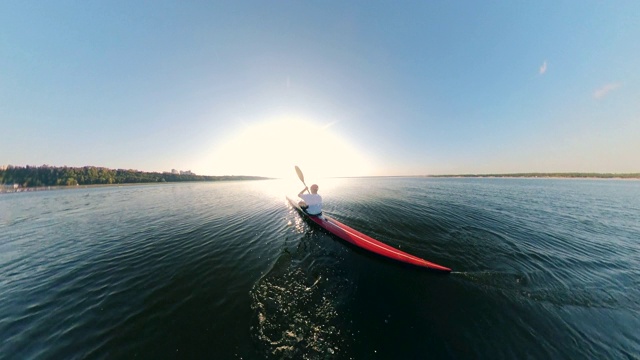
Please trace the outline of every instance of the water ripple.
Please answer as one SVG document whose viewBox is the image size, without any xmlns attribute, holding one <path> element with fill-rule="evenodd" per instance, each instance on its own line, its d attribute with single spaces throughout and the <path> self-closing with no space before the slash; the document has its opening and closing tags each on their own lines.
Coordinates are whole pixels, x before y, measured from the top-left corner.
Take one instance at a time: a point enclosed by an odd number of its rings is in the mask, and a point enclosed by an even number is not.
<svg viewBox="0 0 640 360">
<path fill-rule="evenodd" d="M 0 198 L 0 357 L 23 358 L 276 358 L 421 358 L 426 355 L 439 358 L 631 358 L 640 352 L 640 243 L 640 187 L 637 182 L 608 182 L 484 179 L 327 179 L 321 184 L 327 212 L 351 226 L 398 248 L 455 269 L 449 276 L 438 276 L 361 252 L 304 221 L 274 189 L 283 187 L 274 181 L 152 185 L 95 188 L 6 195 Z"/>
</svg>

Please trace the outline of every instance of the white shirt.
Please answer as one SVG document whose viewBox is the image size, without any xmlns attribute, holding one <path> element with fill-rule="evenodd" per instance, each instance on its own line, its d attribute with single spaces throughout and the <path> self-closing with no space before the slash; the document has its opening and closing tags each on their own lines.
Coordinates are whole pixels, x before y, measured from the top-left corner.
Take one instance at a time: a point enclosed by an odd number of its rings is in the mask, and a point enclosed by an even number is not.
<svg viewBox="0 0 640 360">
<path fill-rule="evenodd" d="M 322 197 L 318 194 L 303 194 L 298 196 L 304 200 L 304 202 L 309 206 L 306 210 L 308 214 L 315 215 L 320 214 L 322 211 Z"/>
</svg>

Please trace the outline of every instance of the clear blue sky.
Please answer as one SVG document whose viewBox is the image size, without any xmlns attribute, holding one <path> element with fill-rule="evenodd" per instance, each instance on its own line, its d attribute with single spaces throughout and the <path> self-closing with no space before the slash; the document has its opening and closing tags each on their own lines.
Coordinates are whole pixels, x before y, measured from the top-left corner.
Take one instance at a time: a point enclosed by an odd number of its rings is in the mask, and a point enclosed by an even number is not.
<svg viewBox="0 0 640 360">
<path fill-rule="evenodd" d="M 240 174 L 273 176 L 291 163 L 322 164 L 325 175 L 400 175 L 529 172 L 640 172 L 640 1 L 425 1 L 421 2 L 193 1 L 34 1 L 2 1 L 0 11 L 0 165 L 100 166 L 151 171 L 188 170 L 207 175 Z"/>
</svg>

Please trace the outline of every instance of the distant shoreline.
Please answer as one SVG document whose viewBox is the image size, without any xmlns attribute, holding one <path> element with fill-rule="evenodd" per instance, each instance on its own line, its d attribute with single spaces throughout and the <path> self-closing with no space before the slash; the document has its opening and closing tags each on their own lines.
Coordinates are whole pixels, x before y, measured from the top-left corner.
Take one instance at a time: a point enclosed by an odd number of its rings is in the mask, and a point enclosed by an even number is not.
<svg viewBox="0 0 640 360">
<path fill-rule="evenodd" d="M 474 174 L 450 175 L 400 175 L 378 176 L 364 176 L 342 177 L 336 177 L 339 178 L 501 178 L 524 179 L 571 179 L 578 180 L 582 179 L 587 180 L 640 180 L 640 174 L 633 173 L 631 174 L 606 174 L 599 174 L 602 176 L 577 176 L 543 175 L 545 174 L 531 175 L 505 174 L 496 175 Z"/>
<path fill-rule="evenodd" d="M 4 188 L 0 188 L 0 194 L 35 192 L 59 190 L 68 190 L 92 188 L 111 187 L 126 187 L 133 186 L 156 185 L 165 185 L 185 183 L 214 183 L 218 182 L 241 181 L 268 180 L 272 178 L 260 177 L 253 177 L 249 179 L 243 176 L 239 176 L 238 179 L 229 177 L 223 180 L 203 180 L 185 181 L 163 182 L 148 182 L 126 183 L 104 184 L 69 185 L 42 186 L 32 187 Z"/>
<path fill-rule="evenodd" d="M 219 176 L 197 175 L 190 171 L 180 172 L 173 170 L 169 172 L 147 172 L 131 169 L 113 169 L 92 166 L 76 167 L 58 167 L 45 165 L 39 166 L 16 166 L 8 165 L 0 168 L 0 193 L 7 193 L 76 188 L 90 186 L 106 186 L 113 185 L 194 182 L 235 181 L 244 180 L 262 180 L 267 178 L 254 176 L 232 175 Z"/>
<path fill-rule="evenodd" d="M 606 179 L 629 180 L 640 180 L 640 173 L 626 173 L 622 174 L 606 173 L 516 173 L 514 174 L 470 174 L 448 175 L 426 175 L 423 177 L 438 178 L 516 178 L 539 179 Z"/>
</svg>

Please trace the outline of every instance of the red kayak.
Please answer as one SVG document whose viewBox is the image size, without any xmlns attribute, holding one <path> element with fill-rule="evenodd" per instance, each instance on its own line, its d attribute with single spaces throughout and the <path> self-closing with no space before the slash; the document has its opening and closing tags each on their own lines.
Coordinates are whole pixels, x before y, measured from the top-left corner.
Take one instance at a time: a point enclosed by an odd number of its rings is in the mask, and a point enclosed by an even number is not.
<svg viewBox="0 0 640 360">
<path fill-rule="evenodd" d="M 446 272 L 451 272 L 451 269 L 425 260 L 397 249 L 389 245 L 385 244 L 341 223 L 338 221 L 325 215 L 315 216 L 307 213 L 299 207 L 298 203 L 291 198 L 287 197 L 292 206 L 301 214 L 318 225 L 325 230 L 354 245 L 382 256 L 406 263 L 435 270 Z"/>
</svg>

